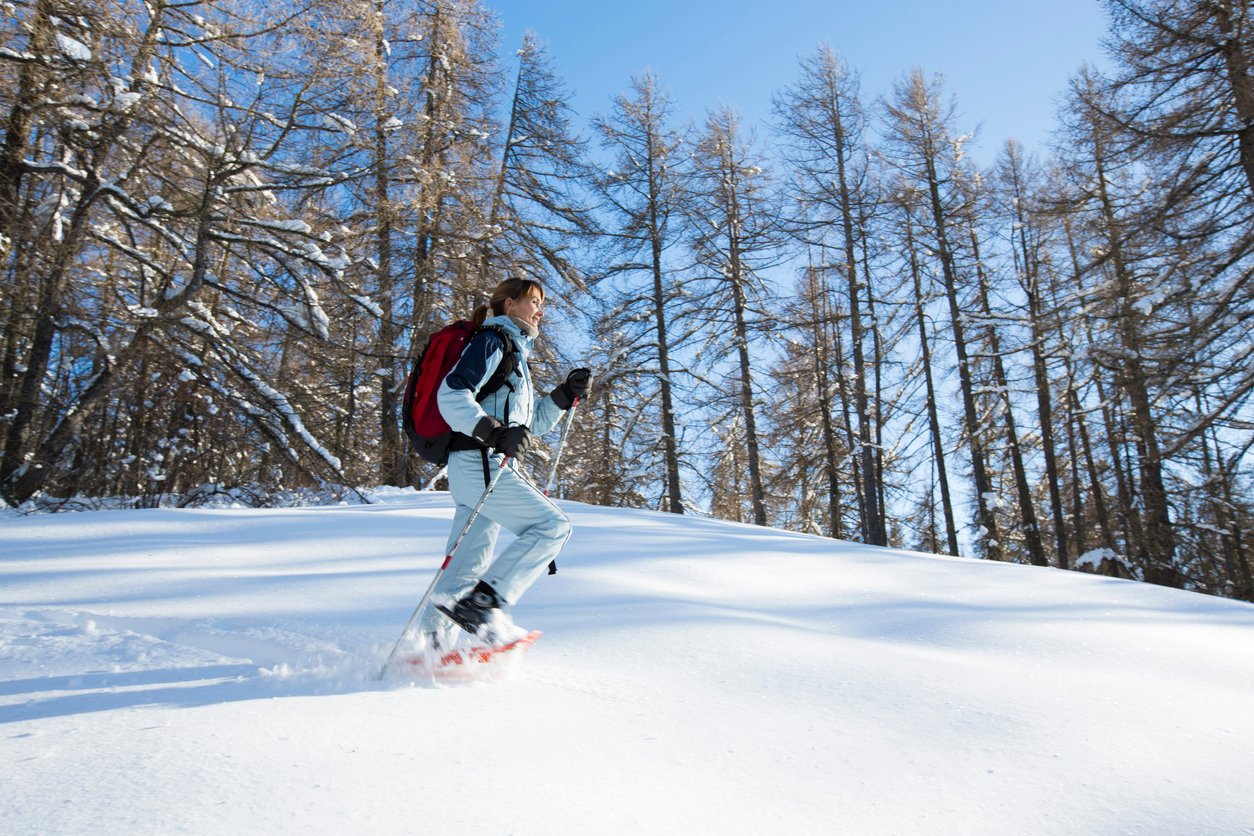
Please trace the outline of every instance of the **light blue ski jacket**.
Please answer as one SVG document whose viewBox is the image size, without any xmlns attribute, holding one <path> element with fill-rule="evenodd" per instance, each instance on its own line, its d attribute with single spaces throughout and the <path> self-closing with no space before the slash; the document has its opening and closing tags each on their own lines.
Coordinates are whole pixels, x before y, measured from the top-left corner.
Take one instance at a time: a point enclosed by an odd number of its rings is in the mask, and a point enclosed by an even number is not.
<svg viewBox="0 0 1254 836">
<path fill-rule="evenodd" d="M 506 384 L 480 402 L 476 400 L 477 394 L 506 356 L 498 334 L 485 331 L 475 336 L 464 350 L 458 362 L 439 387 L 437 401 L 441 413 L 452 430 L 470 437 L 481 419 L 486 415 L 504 424 L 526 426 L 533 435 L 542 435 L 552 429 L 561 418 L 563 412 L 549 396 L 537 397 L 527 362 L 534 342 L 508 316 L 495 316 L 487 319 L 484 324 L 500 326 L 512 336 L 519 355 L 517 369 L 506 379 Z"/>
</svg>

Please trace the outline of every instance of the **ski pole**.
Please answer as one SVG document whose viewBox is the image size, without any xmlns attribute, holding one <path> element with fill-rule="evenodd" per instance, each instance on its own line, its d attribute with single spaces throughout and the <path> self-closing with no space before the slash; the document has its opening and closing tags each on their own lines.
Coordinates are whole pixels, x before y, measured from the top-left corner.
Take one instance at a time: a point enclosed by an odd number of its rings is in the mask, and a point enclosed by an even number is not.
<svg viewBox="0 0 1254 836">
<path fill-rule="evenodd" d="M 496 472 L 492 477 L 454 541 L 442 564 L 435 574 L 380 671 L 377 679 L 383 679 L 401 645 L 411 634 L 413 626 L 424 609 L 439 579 L 450 564 L 453 557 L 470 528 L 478 516 L 482 508 L 508 464 L 511 457 L 505 456 Z"/>
<path fill-rule="evenodd" d="M 572 403 L 564 422 L 558 445 L 543 494 L 548 497 L 552 490 L 554 485 L 558 468 L 569 428 L 573 422 L 574 413 L 581 399 L 577 396 L 573 398 Z M 557 566 L 555 558 L 548 566 L 548 574 L 552 575 L 557 573 Z"/>
<path fill-rule="evenodd" d="M 545 496 L 549 495 L 553 488 L 558 468 L 569 429 L 573 421 L 574 413 L 581 400 L 577 395 L 573 400 L 563 425 L 558 445 L 546 484 L 543 492 Z"/>
</svg>

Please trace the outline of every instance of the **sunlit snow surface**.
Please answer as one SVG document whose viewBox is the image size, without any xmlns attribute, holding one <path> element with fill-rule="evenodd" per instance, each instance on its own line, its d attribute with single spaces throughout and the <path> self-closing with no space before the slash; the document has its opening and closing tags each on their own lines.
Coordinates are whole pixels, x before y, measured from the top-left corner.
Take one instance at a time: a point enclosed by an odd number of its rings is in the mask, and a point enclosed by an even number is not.
<svg viewBox="0 0 1254 836">
<path fill-rule="evenodd" d="M 709 520 L 564 503 L 576 529 L 555 577 L 543 576 L 514 612 L 516 622 L 545 633 L 517 670 L 488 682 L 453 686 L 374 678 L 442 557 L 452 509 L 446 493 L 376 492 L 377 505 L 314 508 L 118 511 L 0 517 L 0 729 L 5 787 L 0 796 L 0 829 L 5 833 L 394 833 L 523 834 L 663 833 L 1254 834 L 1254 605 L 1069 572 L 912 554 Z"/>
</svg>

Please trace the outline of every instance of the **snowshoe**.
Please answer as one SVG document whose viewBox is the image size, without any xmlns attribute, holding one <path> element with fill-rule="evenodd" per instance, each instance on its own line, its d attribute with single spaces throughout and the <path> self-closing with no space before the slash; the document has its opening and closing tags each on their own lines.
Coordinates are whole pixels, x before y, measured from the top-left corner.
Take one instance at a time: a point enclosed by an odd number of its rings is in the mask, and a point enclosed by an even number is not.
<svg viewBox="0 0 1254 836">
<path fill-rule="evenodd" d="M 449 650 L 441 654 L 419 654 L 409 658 L 407 662 L 412 673 L 441 683 L 483 681 L 507 677 L 518 669 L 521 664 L 523 654 L 541 635 L 541 631 L 532 631 L 505 643 L 489 645 L 473 645 L 469 647 Z"/>
</svg>

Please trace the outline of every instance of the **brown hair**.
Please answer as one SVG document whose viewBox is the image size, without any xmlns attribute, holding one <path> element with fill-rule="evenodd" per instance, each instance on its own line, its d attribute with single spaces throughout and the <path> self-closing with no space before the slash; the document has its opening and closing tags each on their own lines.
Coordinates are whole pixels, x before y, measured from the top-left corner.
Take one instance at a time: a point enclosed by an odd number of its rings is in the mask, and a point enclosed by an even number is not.
<svg viewBox="0 0 1254 836">
<path fill-rule="evenodd" d="M 492 315 L 499 316 L 504 314 L 506 300 L 517 300 L 530 293 L 533 289 L 538 290 L 542 300 L 545 294 L 543 287 L 540 282 L 533 279 L 511 278 L 499 283 L 493 292 L 489 304 L 485 305 L 479 305 L 472 314 L 472 322 L 477 326 L 481 325 L 489 314 L 489 307 Z"/>
</svg>

